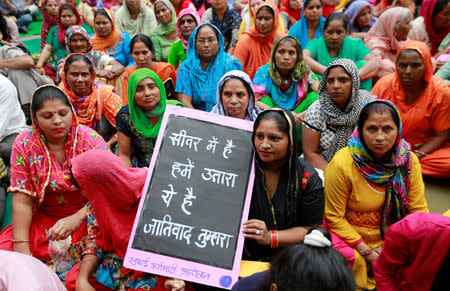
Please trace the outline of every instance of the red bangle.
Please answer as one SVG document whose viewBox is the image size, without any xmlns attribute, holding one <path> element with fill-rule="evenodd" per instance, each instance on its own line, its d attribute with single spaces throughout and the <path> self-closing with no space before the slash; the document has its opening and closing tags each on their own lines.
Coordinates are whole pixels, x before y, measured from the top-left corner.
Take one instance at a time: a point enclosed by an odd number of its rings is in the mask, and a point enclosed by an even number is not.
<svg viewBox="0 0 450 291">
<path fill-rule="evenodd" d="M 270 247 L 273 248 L 277 248 L 278 246 L 278 232 L 276 230 L 272 230 L 270 231 L 271 233 L 271 242 Z"/>
</svg>

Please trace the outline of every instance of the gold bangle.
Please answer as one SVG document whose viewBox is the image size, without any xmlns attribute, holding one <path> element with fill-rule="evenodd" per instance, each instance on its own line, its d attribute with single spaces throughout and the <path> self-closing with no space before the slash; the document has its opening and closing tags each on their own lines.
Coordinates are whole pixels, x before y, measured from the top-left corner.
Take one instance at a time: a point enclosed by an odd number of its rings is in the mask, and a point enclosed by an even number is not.
<svg viewBox="0 0 450 291">
<path fill-rule="evenodd" d="M 14 243 L 23 243 L 28 242 L 29 244 L 30 240 L 16 240 L 12 239 L 10 240 Z"/>
</svg>

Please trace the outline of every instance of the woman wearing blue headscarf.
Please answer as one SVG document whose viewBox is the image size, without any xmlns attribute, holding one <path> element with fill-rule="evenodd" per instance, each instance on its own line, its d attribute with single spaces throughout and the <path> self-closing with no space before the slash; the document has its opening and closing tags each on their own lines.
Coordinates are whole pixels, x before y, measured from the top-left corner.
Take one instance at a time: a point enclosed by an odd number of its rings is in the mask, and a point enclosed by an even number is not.
<svg viewBox="0 0 450 291">
<path fill-rule="evenodd" d="M 305 0 L 304 2 L 301 19 L 292 26 L 289 31 L 289 35 L 295 37 L 300 43 L 303 50 L 310 40 L 320 38 L 323 34 L 325 19 L 322 15 L 322 0 Z"/>
<path fill-rule="evenodd" d="M 364 39 L 367 33 L 373 25 L 376 22 L 377 18 L 373 16 L 373 12 L 372 7 L 368 1 L 364 0 L 358 0 L 351 3 L 344 13 L 349 19 L 349 29 L 348 33 L 353 37 L 360 38 Z"/>
<path fill-rule="evenodd" d="M 187 58 L 180 66 L 178 72 L 177 83 L 175 91 L 178 93 L 178 100 L 182 102 L 186 107 L 193 108 L 210 112 L 216 103 L 216 91 L 219 80 L 226 72 L 233 70 L 242 70 L 240 62 L 234 57 L 227 54 L 224 49 L 224 40 L 222 35 L 218 28 L 210 24 L 203 24 L 196 28 L 189 39 L 187 53 Z"/>
</svg>

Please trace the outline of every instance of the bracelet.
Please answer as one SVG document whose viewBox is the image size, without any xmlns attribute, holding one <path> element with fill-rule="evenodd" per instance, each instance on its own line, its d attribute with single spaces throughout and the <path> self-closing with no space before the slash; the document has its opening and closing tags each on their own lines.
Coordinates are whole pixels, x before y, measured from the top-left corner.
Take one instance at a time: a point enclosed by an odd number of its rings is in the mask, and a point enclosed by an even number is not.
<svg viewBox="0 0 450 291">
<path fill-rule="evenodd" d="M 276 230 L 272 230 L 270 231 L 271 233 L 271 242 L 270 247 L 273 248 L 277 248 L 278 246 L 278 232 Z"/>
<path fill-rule="evenodd" d="M 424 152 L 419 150 L 415 150 L 414 152 L 423 156 L 427 156 L 429 154 L 424 153 Z"/>
<path fill-rule="evenodd" d="M 366 249 L 363 249 L 365 250 L 359 251 L 359 252 L 361 256 L 364 256 L 372 254 L 375 250 L 376 249 L 370 248 Z"/>
<path fill-rule="evenodd" d="M 17 240 L 11 239 L 11 242 L 16 243 L 21 243 L 30 242 L 30 240 Z"/>
</svg>

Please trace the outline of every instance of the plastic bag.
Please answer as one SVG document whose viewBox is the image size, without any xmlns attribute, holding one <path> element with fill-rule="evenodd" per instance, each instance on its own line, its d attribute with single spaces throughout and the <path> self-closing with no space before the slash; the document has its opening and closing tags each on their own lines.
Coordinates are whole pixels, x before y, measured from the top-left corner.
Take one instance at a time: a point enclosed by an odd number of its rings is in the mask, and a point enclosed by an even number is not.
<svg viewBox="0 0 450 291">
<path fill-rule="evenodd" d="M 71 236 L 69 236 L 65 239 L 56 241 L 51 240 L 49 241 L 48 252 L 54 263 L 55 267 L 55 271 L 62 281 L 65 281 L 65 278 L 68 272 L 75 265 L 73 260 L 71 256 L 68 251 L 71 245 L 72 241 Z"/>
</svg>

